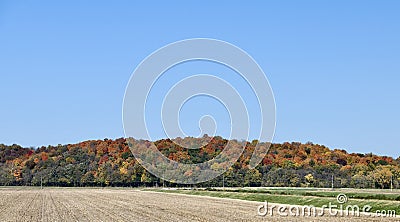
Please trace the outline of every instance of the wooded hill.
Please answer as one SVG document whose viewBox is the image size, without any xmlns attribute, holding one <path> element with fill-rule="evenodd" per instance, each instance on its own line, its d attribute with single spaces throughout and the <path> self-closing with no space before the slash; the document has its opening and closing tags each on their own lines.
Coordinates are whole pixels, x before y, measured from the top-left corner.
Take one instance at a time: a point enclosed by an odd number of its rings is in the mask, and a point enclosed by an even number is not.
<svg viewBox="0 0 400 222">
<path fill-rule="evenodd" d="M 247 142 L 244 152 L 236 163 L 223 175 L 211 181 L 199 184 L 196 186 L 222 186 L 223 180 L 225 186 L 274 186 L 297 187 L 331 187 L 332 175 L 335 187 L 374 188 L 399 188 L 400 172 L 400 158 L 395 159 L 391 157 L 370 154 L 348 153 L 344 150 L 332 150 L 322 145 L 310 143 L 305 144 L 297 143 L 272 144 L 268 153 L 260 164 L 254 169 L 249 169 L 248 164 L 257 142 Z M 0 144 L 0 185 L 18 185 L 53 186 L 162 186 L 163 181 L 147 172 L 136 160 L 132 154 L 125 139 L 121 138 L 114 140 L 92 140 L 74 144 L 51 146 L 36 148 L 24 148 L 18 145 L 9 146 Z M 182 148 L 168 139 L 156 141 L 156 146 L 165 156 L 176 161 L 184 163 L 198 163 L 206 161 L 214 157 L 220 153 L 228 141 L 220 137 L 214 137 L 207 145 L 198 150 Z M 185 138 L 181 140 L 188 144 L 195 142 L 196 138 Z M 179 186 L 176 184 L 165 182 L 166 186 Z"/>
</svg>

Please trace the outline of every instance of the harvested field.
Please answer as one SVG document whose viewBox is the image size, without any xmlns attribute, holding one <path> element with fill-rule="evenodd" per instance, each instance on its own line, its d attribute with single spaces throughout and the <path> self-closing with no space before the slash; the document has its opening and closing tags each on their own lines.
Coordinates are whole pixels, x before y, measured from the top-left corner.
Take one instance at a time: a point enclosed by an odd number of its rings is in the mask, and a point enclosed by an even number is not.
<svg viewBox="0 0 400 222">
<path fill-rule="evenodd" d="M 262 203 L 248 201 L 176 194 L 144 191 L 133 189 L 124 189 L 112 188 L 108 189 L 94 188 L 47 188 L 43 189 L 15 187 L 0 188 L 0 221 L 368 221 L 395 221 L 399 218 L 385 218 L 357 217 L 347 218 L 339 217 L 283 217 L 278 215 L 261 217 L 257 215 L 257 207 Z"/>
</svg>

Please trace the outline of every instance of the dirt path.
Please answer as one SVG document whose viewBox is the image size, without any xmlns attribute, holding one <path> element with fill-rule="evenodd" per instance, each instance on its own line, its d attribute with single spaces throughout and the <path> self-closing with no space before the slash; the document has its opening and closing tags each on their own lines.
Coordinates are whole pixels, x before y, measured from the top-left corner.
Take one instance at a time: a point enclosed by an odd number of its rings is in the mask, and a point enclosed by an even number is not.
<svg viewBox="0 0 400 222">
<path fill-rule="evenodd" d="M 394 219 L 371 218 L 365 217 L 358 218 L 334 217 L 286 217 L 278 216 L 276 212 L 274 216 L 268 216 L 262 217 L 257 215 L 257 208 L 261 203 L 246 201 L 174 194 L 150 192 L 127 189 L 98 189 L 76 188 L 47 188 L 42 190 L 38 189 L 4 188 L 0 188 L 0 221 L 351 221 L 397 221 Z"/>
</svg>

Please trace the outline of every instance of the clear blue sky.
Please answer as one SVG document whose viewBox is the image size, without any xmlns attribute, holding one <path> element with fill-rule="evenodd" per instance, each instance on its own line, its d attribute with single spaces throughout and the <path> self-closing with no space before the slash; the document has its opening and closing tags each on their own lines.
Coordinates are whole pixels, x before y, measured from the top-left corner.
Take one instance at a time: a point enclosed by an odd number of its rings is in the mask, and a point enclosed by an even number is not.
<svg viewBox="0 0 400 222">
<path fill-rule="evenodd" d="M 277 126 L 274 142 L 292 141 L 313 142 L 354 152 L 370 152 L 398 157 L 400 153 L 399 137 L 400 133 L 400 1 L 358 1 L 264 1 L 248 4 L 238 4 L 231 1 L 187 3 L 183 1 L 171 3 L 148 1 L 144 3 L 133 3 L 129 1 L 117 1 L 113 4 L 108 4 L 103 1 L 39 1 L 0 1 L 0 143 L 11 144 L 16 143 L 25 146 L 72 143 L 85 140 L 123 137 L 123 130 L 121 116 L 124 91 L 133 70 L 148 54 L 167 44 L 181 39 L 201 37 L 220 39 L 234 44 L 248 52 L 259 64 L 267 75 L 274 91 L 277 108 Z"/>
</svg>

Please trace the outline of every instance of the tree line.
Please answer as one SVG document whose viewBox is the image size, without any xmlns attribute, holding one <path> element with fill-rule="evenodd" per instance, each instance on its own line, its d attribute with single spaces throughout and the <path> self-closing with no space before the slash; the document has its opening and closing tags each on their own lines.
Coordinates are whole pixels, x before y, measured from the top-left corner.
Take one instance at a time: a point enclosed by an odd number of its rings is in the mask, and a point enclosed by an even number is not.
<svg viewBox="0 0 400 222">
<path fill-rule="evenodd" d="M 195 185 L 199 187 L 221 187 L 266 186 L 289 187 L 319 187 L 364 188 L 398 189 L 400 178 L 400 158 L 395 159 L 392 157 L 375 155 L 371 153 L 364 154 L 358 153 L 348 153 L 344 150 L 338 149 L 332 150 L 322 145 L 309 142 L 305 144 L 296 142 L 271 145 L 268 153 L 260 164 L 254 169 L 250 169 L 248 165 L 252 154 L 258 141 L 244 142 L 245 148 L 241 156 L 224 174 L 210 181 Z M 128 145 L 128 141 L 123 138 L 114 140 L 106 139 L 85 141 L 81 143 L 33 148 L 24 148 L 18 145 L 9 145 L 0 144 L 0 185 L 5 186 L 19 185 L 28 186 L 109 186 L 183 186 L 157 178 L 143 168 L 134 157 Z M 213 158 L 222 152 L 228 140 L 218 137 L 212 137 L 206 145 L 196 150 L 181 147 L 169 139 L 159 140 L 153 143 L 167 158 L 183 163 L 201 163 Z M 186 147 L 199 143 L 199 139 L 189 137 L 180 139 L 180 144 L 184 143 Z M 228 142 L 242 144 L 243 141 L 232 141 Z"/>
</svg>

